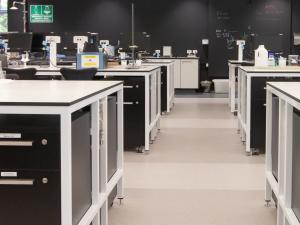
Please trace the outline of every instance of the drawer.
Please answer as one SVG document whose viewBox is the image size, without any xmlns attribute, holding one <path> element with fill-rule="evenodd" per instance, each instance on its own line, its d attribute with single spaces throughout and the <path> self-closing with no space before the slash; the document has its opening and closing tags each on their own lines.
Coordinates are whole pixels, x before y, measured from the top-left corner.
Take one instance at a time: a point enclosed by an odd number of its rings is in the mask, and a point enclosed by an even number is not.
<svg viewBox="0 0 300 225">
<path fill-rule="evenodd" d="M 0 169 L 58 169 L 60 168 L 60 117 L 56 115 L 0 115 Z"/>
<path fill-rule="evenodd" d="M 145 94 L 145 79 L 142 77 L 125 77 L 117 76 L 115 77 L 109 77 L 106 79 L 111 80 L 123 80 L 124 82 L 124 102 L 134 102 L 138 101 L 140 102 L 144 102 Z"/>
<path fill-rule="evenodd" d="M 0 179 L 0 212 L 1 224 L 10 225 L 52 225 L 54 224 L 61 225 L 61 208 L 60 173 L 58 172 L 19 172 L 17 178 L 12 178 Z"/>
</svg>

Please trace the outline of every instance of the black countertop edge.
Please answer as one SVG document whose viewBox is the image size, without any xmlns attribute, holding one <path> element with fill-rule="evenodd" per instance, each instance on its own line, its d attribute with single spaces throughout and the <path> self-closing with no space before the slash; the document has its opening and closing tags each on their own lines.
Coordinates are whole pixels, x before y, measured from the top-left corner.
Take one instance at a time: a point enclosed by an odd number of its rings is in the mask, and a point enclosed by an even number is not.
<svg viewBox="0 0 300 225">
<path fill-rule="evenodd" d="M 249 66 L 253 66 L 256 64 L 249 62 L 232 62 L 228 61 L 230 64 L 239 65 L 237 64 L 242 65 Z"/>
<path fill-rule="evenodd" d="M 125 82 L 121 81 L 116 84 L 112 86 L 106 88 L 91 94 L 81 98 L 69 103 L 60 103 L 46 102 L 42 103 L 36 102 L 0 102 L 0 106 L 71 106 L 75 104 L 91 97 L 106 91 L 110 89 L 120 85 L 124 83 Z"/>
</svg>

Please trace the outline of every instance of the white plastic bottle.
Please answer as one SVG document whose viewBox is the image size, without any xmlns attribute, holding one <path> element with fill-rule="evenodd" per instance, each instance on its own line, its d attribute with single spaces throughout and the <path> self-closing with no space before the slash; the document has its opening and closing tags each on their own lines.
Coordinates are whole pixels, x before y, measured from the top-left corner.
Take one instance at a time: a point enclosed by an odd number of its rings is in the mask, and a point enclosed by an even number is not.
<svg viewBox="0 0 300 225">
<path fill-rule="evenodd" d="M 264 45 L 260 45 L 256 51 L 255 49 L 255 67 L 267 67 L 268 65 L 268 52 Z"/>
</svg>

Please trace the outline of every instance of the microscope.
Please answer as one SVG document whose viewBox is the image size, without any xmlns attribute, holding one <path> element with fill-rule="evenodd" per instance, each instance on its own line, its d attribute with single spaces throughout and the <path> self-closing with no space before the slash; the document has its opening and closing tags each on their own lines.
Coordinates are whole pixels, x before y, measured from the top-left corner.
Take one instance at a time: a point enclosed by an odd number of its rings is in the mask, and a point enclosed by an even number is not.
<svg viewBox="0 0 300 225">
<path fill-rule="evenodd" d="M 59 36 L 46 36 L 46 43 L 50 45 L 50 50 L 49 48 L 50 56 L 49 58 L 50 62 L 50 67 L 56 67 L 57 65 L 57 44 L 60 43 L 61 43 L 61 37 Z"/>
<path fill-rule="evenodd" d="M 88 42 L 88 37 L 86 36 L 74 36 L 73 39 L 73 43 L 77 44 L 77 52 L 78 54 L 83 52 L 84 46 L 85 43 Z"/>
</svg>

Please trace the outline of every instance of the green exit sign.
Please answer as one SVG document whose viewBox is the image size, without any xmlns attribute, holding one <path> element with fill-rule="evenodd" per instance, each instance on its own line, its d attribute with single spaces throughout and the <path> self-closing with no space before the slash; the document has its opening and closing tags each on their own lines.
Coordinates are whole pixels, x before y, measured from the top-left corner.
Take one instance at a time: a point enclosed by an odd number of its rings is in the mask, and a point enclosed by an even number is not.
<svg viewBox="0 0 300 225">
<path fill-rule="evenodd" d="M 53 23 L 53 5 L 30 5 L 30 23 Z"/>
</svg>

